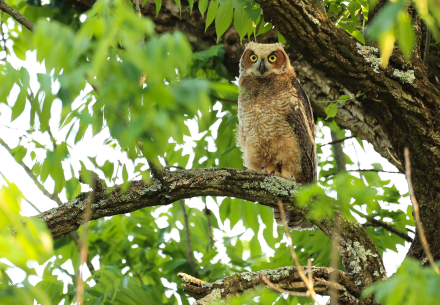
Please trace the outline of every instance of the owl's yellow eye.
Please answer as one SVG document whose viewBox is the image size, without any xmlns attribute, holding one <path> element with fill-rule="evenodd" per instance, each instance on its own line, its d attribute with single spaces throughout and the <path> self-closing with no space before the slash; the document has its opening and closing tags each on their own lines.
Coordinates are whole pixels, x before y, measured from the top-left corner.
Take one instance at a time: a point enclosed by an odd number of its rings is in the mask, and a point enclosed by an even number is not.
<svg viewBox="0 0 440 305">
<path fill-rule="evenodd" d="M 250 61 L 252 62 L 256 62 L 258 58 L 257 55 L 253 54 L 250 56 Z"/>
<path fill-rule="evenodd" d="M 269 61 L 269 62 L 273 63 L 276 62 L 277 58 L 278 57 L 274 54 L 270 55 L 268 59 Z"/>
</svg>

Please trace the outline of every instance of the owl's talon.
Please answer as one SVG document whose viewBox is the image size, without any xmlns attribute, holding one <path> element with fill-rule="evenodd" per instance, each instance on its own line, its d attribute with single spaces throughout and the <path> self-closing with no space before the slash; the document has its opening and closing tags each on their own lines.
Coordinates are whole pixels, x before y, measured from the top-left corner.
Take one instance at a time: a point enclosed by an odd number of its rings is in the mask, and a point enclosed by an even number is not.
<svg viewBox="0 0 440 305">
<path fill-rule="evenodd" d="M 267 175 L 267 171 L 264 167 L 260 167 L 260 172 L 266 175 Z"/>
<path fill-rule="evenodd" d="M 295 176 L 293 175 L 292 175 L 287 179 L 294 182 L 297 182 L 295 180 Z"/>
<path fill-rule="evenodd" d="M 274 176 L 276 172 L 274 171 L 273 170 L 270 174 L 270 177 Z"/>
</svg>

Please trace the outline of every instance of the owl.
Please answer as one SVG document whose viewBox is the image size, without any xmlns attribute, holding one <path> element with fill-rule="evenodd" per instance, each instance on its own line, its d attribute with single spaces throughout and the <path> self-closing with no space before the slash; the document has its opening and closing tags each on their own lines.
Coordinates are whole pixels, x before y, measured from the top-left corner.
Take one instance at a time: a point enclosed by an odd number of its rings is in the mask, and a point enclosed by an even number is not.
<svg viewBox="0 0 440 305">
<path fill-rule="evenodd" d="M 248 169 L 282 177 L 302 184 L 313 182 L 316 178 L 315 128 L 311 106 L 309 101 L 295 74 L 288 57 L 281 44 L 260 44 L 251 42 L 246 45 L 245 50 L 240 60 L 240 65 L 238 109 L 237 146 L 241 149 L 244 165 Z M 295 229 L 304 229 L 313 228 L 312 224 L 298 215 L 290 215 L 286 214 L 289 227 Z M 281 224 L 281 216 L 278 209 L 274 209 L 274 216 L 278 223 Z"/>
</svg>

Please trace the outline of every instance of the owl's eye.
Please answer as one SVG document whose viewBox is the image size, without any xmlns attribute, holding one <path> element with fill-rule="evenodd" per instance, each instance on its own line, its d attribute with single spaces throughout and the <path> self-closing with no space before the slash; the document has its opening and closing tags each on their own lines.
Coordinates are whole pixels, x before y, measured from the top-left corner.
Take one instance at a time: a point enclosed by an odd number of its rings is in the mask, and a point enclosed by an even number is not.
<svg viewBox="0 0 440 305">
<path fill-rule="evenodd" d="M 258 58 L 257 55 L 253 54 L 250 56 L 250 61 L 252 62 L 256 62 Z"/>
<path fill-rule="evenodd" d="M 273 63 L 276 62 L 277 58 L 278 57 L 274 54 L 270 55 L 268 59 L 269 61 L 269 62 Z"/>
</svg>

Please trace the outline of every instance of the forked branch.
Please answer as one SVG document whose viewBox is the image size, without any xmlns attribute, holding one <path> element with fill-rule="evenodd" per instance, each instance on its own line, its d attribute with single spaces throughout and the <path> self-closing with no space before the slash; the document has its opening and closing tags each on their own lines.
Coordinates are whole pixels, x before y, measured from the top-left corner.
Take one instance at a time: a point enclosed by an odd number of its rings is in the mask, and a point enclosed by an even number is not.
<svg viewBox="0 0 440 305">
<path fill-rule="evenodd" d="M 340 296 L 340 300 L 339 304 L 343 305 L 354 304 L 362 304 L 358 300 L 360 296 L 355 284 L 349 281 L 345 273 L 331 268 L 323 267 L 291 267 L 285 267 L 269 270 L 264 270 L 253 272 L 238 273 L 212 283 L 205 282 L 184 273 L 178 274 L 186 284 L 182 284 L 184 292 L 198 300 L 194 305 L 208 304 L 217 300 L 224 299 L 229 299 L 239 294 L 258 287 L 267 287 L 275 290 L 279 292 L 287 292 L 297 296 L 303 297 L 307 295 L 308 288 L 301 277 L 300 272 L 307 275 L 311 272 L 313 275 L 313 285 L 317 294 L 324 295 L 329 295 L 330 288 L 336 289 Z M 336 282 L 332 284 L 329 280 L 331 274 L 335 273 Z"/>
</svg>

